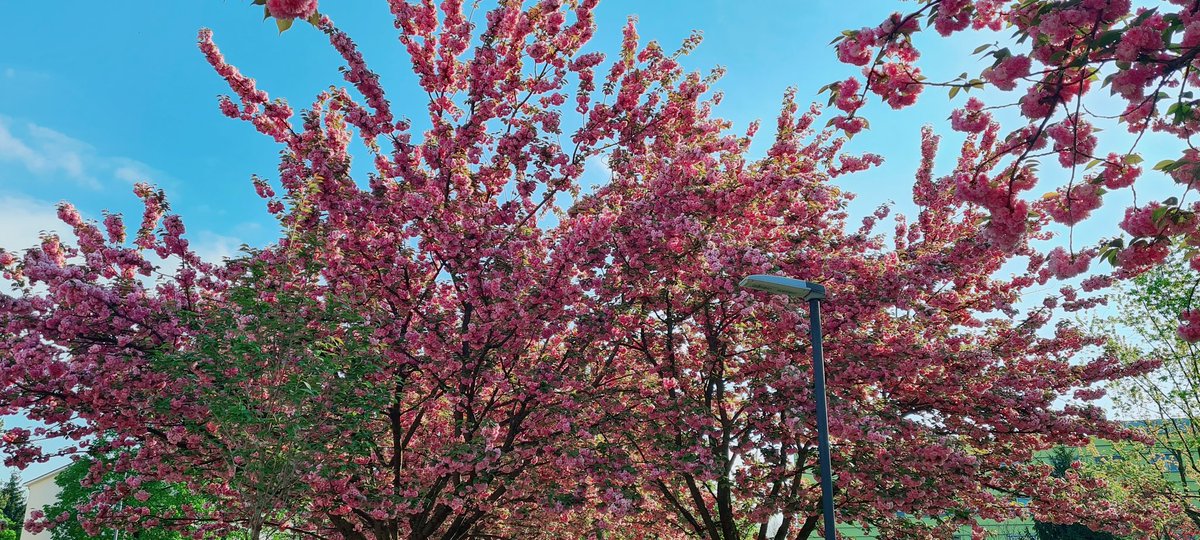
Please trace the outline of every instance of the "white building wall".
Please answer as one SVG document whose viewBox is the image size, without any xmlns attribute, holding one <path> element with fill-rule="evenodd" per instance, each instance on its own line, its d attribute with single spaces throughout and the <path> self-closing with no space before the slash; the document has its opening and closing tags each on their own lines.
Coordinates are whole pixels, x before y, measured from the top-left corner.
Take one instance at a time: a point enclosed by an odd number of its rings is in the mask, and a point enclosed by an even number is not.
<svg viewBox="0 0 1200 540">
<path fill-rule="evenodd" d="M 42 510 L 45 506 L 55 503 L 61 489 L 55 482 L 56 477 L 64 468 L 60 468 L 30 481 L 26 485 L 28 490 L 25 514 L 23 523 L 29 519 L 30 512 L 34 510 Z M 22 540 L 51 540 L 51 534 L 48 530 L 34 535 L 27 530 L 22 533 Z"/>
</svg>

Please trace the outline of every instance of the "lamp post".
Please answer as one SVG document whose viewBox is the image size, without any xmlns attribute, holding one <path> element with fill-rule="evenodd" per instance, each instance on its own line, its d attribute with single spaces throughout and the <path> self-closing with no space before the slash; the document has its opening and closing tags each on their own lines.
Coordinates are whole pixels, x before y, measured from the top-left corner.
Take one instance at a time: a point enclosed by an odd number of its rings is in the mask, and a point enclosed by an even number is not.
<svg viewBox="0 0 1200 540">
<path fill-rule="evenodd" d="M 741 287 L 777 294 L 782 294 L 808 301 L 814 377 L 814 391 L 816 399 L 816 415 L 818 435 L 818 453 L 821 482 L 825 540 L 836 540 L 835 531 L 835 519 L 828 433 L 826 393 L 823 360 L 820 308 L 820 303 L 826 296 L 825 288 L 821 285 L 782 276 L 760 274 L 746 277 L 739 283 Z"/>
</svg>

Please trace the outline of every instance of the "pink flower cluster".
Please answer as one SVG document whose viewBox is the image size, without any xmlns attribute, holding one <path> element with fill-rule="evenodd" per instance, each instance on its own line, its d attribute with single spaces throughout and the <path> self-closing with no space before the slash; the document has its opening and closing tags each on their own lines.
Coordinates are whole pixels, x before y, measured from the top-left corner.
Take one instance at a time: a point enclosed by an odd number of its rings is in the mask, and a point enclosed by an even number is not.
<svg viewBox="0 0 1200 540">
<path fill-rule="evenodd" d="M 1136 241 L 1119 252 L 1117 256 L 1117 265 L 1120 271 L 1119 276 L 1124 277 L 1132 277 L 1140 274 L 1166 260 L 1170 254 L 1170 249 L 1167 242 L 1160 240 L 1146 241 Z"/>
<path fill-rule="evenodd" d="M 874 67 L 871 71 L 867 72 L 867 77 L 872 91 L 883 98 L 892 108 L 899 109 L 913 104 L 923 89 L 921 82 L 920 70 L 914 66 L 898 62 L 889 62 Z"/>
<path fill-rule="evenodd" d="M 1163 16 L 1159 14 L 1155 14 L 1143 20 L 1140 25 L 1124 30 L 1116 48 L 1114 56 L 1118 61 L 1131 62 L 1137 61 L 1142 54 L 1156 55 L 1163 48 L 1164 44 L 1162 33 L 1166 26 Z"/>
<path fill-rule="evenodd" d="M 987 68 L 981 73 L 981 77 L 991 83 L 999 89 L 1008 91 L 1015 89 L 1017 80 L 1030 75 L 1031 59 L 1025 55 L 1007 56 L 994 66 Z"/>
<path fill-rule="evenodd" d="M 1142 171 L 1140 167 L 1128 163 L 1123 157 L 1111 152 L 1106 156 L 1104 164 L 1099 176 L 1105 187 L 1109 189 L 1118 189 L 1131 186 L 1140 175 Z"/>
<path fill-rule="evenodd" d="M 1090 123 L 1075 116 L 1069 116 L 1061 122 L 1053 124 L 1047 128 L 1045 132 L 1054 142 L 1053 150 L 1059 154 L 1059 161 L 1062 166 L 1067 167 L 1084 163 L 1093 158 L 1097 141 Z"/>
<path fill-rule="evenodd" d="M 1040 205 L 1055 221 L 1069 225 L 1077 224 L 1087 218 L 1091 212 L 1100 207 L 1102 203 L 1100 187 L 1094 184 L 1086 183 L 1066 188 L 1060 188 Z"/>
<path fill-rule="evenodd" d="M 1185 341 L 1192 343 L 1200 342 L 1200 310 L 1190 309 L 1180 313 L 1180 319 L 1181 323 L 1178 329 L 1178 335 Z"/>
<path fill-rule="evenodd" d="M 938 14 L 934 21 L 934 26 L 938 33 L 944 36 L 948 36 L 953 33 L 967 28 L 970 24 L 972 19 L 970 10 L 971 6 L 971 0 L 942 0 L 938 10 Z"/>
<path fill-rule="evenodd" d="M 1163 207 L 1158 203 L 1153 203 L 1140 208 L 1132 207 L 1126 209 L 1124 218 L 1119 225 L 1126 232 L 1135 237 L 1154 237 L 1160 235 L 1164 230 L 1163 224 L 1154 220 L 1152 216 L 1155 210 Z"/>
<path fill-rule="evenodd" d="M 834 117 L 831 121 L 831 125 L 849 135 L 853 135 L 862 131 L 867 125 L 867 120 L 860 117 L 850 117 L 842 115 Z"/>
<path fill-rule="evenodd" d="M 877 30 L 872 28 L 862 28 L 837 44 L 836 50 L 839 60 L 845 63 L 861 66 L 865 66 L 871 61 L 873 52 L 872 50 L 876 43 Z"/>
<path fill-rule="evenodd" d="M 991 114 L 983 110 L 984 104 L 978 99 L 973 97 L 969 99 L 964 107 L 954 109 L 951 114 L 951 126 L 953 130 L 969 133 L 978 133 L 982 132 L 992 124 L 992 118 Z"/>
<path fill-rule="evenodd" d="M 1173 164 L 1177 166 L 1168 174 L 1178 183 L 1187 186 L 1194 186 L 1200 183 L 1200 151 L 1192 148 L 1185 150 L 1182 156 Z"/>
<path fill-rule="evenodd" d="M 266 6 L 271 16 L 280 19 L 307 19 L 316 13 L 318 8 L 318 0 L 267 0 Z"/>
<path fill-rule="evenodd" d="M 1062 247 L 1056 247 L 1048 253 L 1047 262 L 1047 269 L 1053 276 L 1059 279 L 1067 279 L 1081 274 L 1087 270 L 1090 264 L 1092 258 L 1095 254 L 1095 250 L 1090 250 L 1076 254 L 1070 253 Z"/>
<path fill-rule="evenodd" d="M 860 82 L 855 77 L 850 77 L 838 85 L 836 92 L 835 106 L 839 109 L 846 112 L 852 113 L 863 106 L 863 100 L 859 95 L 859 91 L 861 87 Z"/>
</svg>

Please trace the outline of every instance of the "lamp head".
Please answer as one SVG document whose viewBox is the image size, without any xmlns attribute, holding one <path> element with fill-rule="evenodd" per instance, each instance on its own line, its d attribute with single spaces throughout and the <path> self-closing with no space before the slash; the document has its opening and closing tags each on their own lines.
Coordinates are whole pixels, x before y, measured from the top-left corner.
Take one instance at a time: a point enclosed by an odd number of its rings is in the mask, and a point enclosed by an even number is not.
<svg viewBox="0 0 1200 540">
<path fill-rule="evenodd" d="M 822 285 L 786 277 L 763 274 L 747 276 L 738 284 L 742 287 L 777 294 L 781 294 L 806 300 L 820 300 L 826 297 L 825 289 Z"/>
</svg>

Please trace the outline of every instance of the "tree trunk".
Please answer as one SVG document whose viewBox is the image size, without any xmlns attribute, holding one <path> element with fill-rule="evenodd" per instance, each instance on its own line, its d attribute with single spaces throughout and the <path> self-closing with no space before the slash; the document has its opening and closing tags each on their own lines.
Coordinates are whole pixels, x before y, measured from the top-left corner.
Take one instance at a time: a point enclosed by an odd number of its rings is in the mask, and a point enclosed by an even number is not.
<svg viewBox="0 0 1200 540">
<path fill-rule="evenodd" d="M 795 540 L 807 540 L 810 536 L 812 532 L 816 530 L 816 526 L 820 516 L 813 515 L 807 517 L 803 525 L 797 535 Z"/>
</svg>

